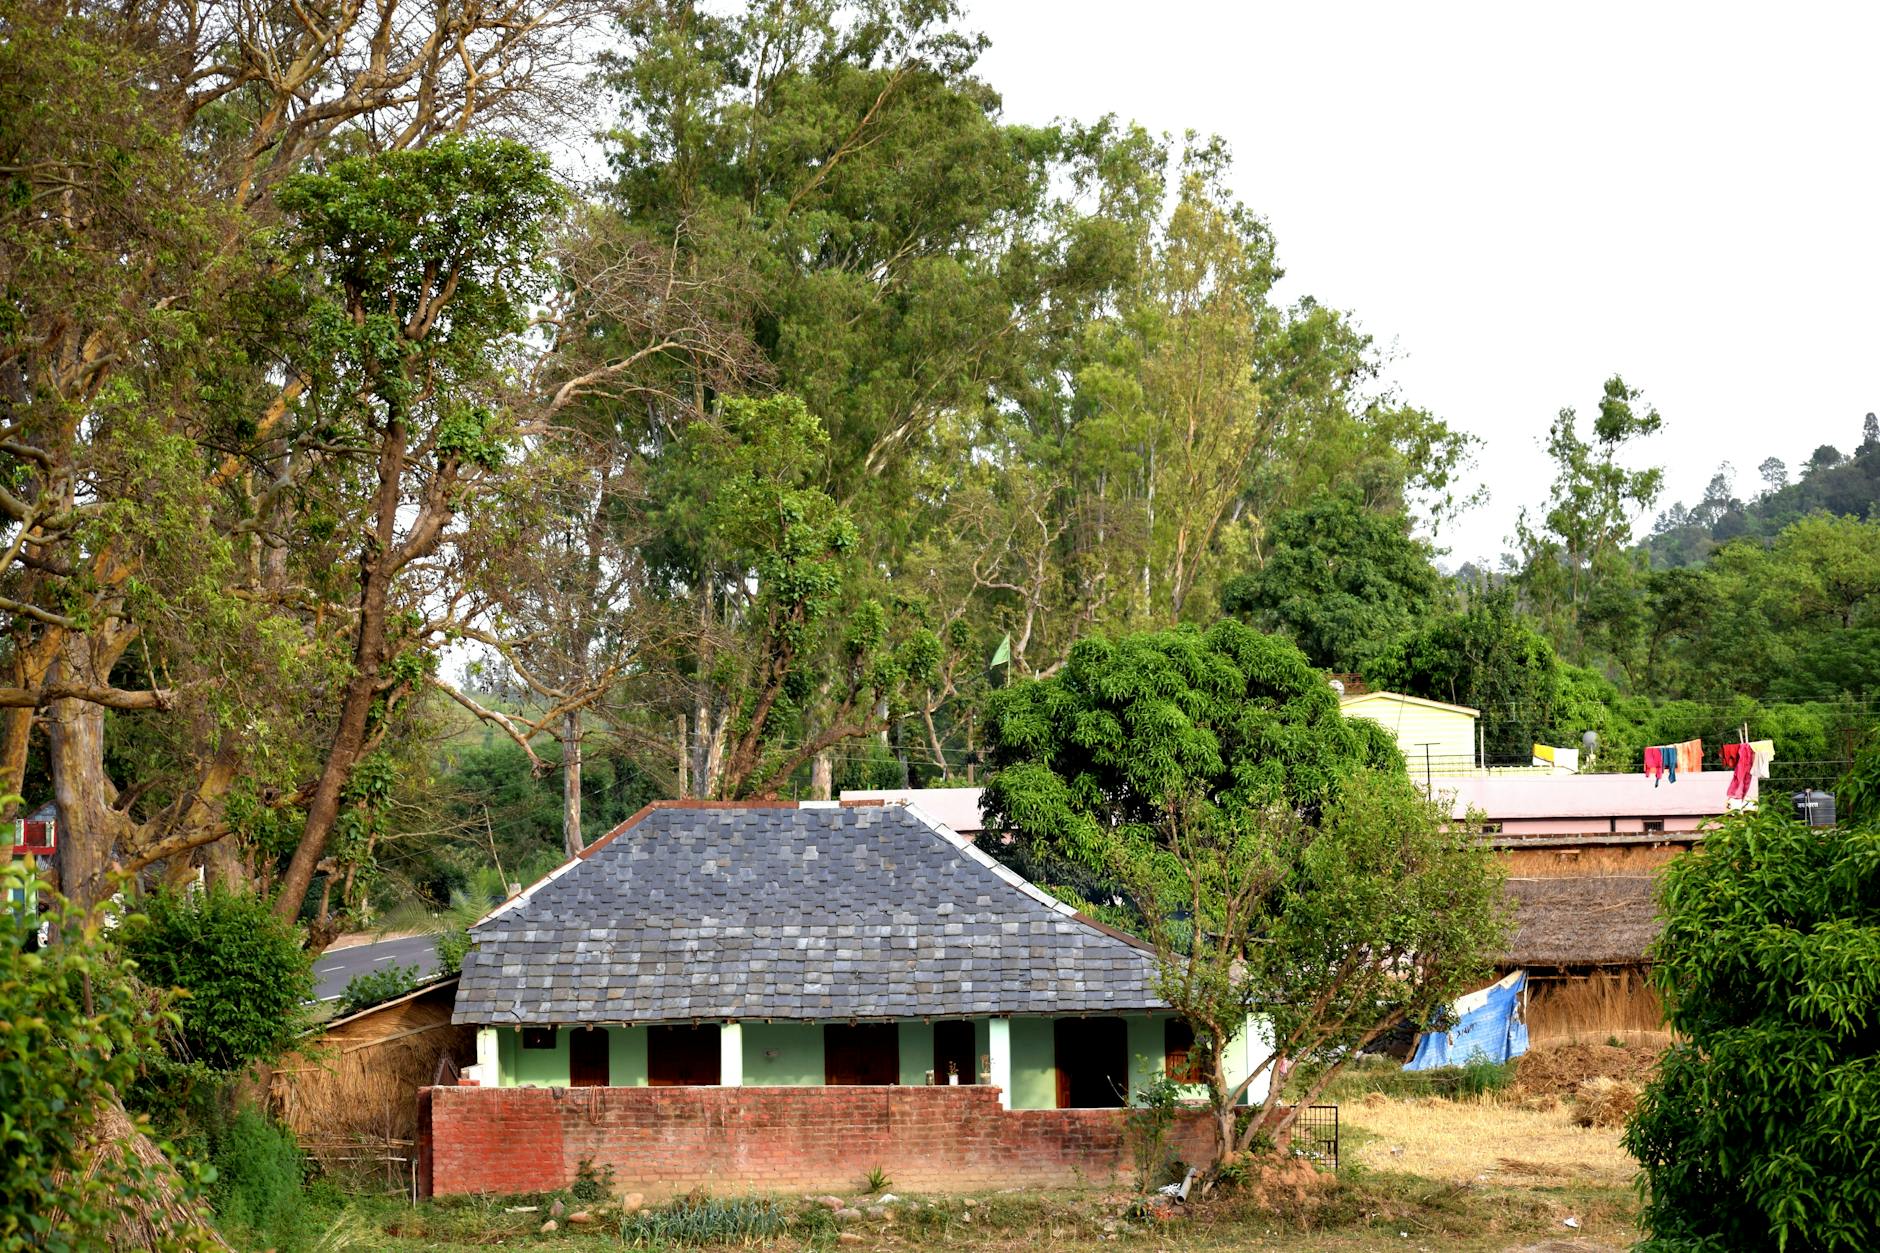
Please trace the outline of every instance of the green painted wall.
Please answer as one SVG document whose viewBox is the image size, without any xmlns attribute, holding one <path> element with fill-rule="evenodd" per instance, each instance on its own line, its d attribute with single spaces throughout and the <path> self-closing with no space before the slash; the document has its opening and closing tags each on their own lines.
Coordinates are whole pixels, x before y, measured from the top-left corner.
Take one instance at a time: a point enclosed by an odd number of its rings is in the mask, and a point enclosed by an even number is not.
<svg viewBox="0 0 1880 1253">
<path fill-rule="evenodd" d="M 1052 1109 L 1057 1105 L 1057 1081 L 1054 1057 L 1055 1047 L 1053 1020 L 1042 1018 L 1012 1018 L 1010 1028 L 1012 1076 L 1011 1109 Z"/>
<path fill-rule="evenodd" d="M 934 1031 L 931 1023 L 917 1020 L 902 1020 L 899 1024 L 899 1083 L 904 1086 L 921 1086 L 927 1084 L 927 1072 L 934 1068 Z"/>
<path fill-rule="evenodd" d="M 1166 1022 L 1169 1016 L 1164 1014 L 1142 1015 L 1126 1016 L 1129 1058 L 1129 1104 L 1137 1104 L 1140 1090 L 1164 1071 L 1166 1056 Z"/>
<path fill-rule="evenodd" d="M 745 1022 L 742 1026 L 744 1086 L 818 1086 L 824 1082 L 825 1060 L 823 1028 L 821 1024 Z M 773 1050 L 778 1056 L 767 1056 Z"/>
<path fill-rule="evenodd" d="M 969 1076 L 962 1076 L 962 1082 L 970 1081 L 975 1084 L 980 1082 L 979 1074 L 983 1061 L 990 1054 L 990 1019 L 983 1018 L 975 1020 L 975 1046 L 973 1066 L 973 1074 Z"/>
<path fill-rule="evenodd" d="M 609 1087 L 647 1086 L 647 1049 L 646 1030 L 642 1027 L 615 1026 L 606 1028 L 609 1033 Z"/>
<path fill-rule="evenodd" d="M 522 1049 L 520 1033 L 512 1030 L 504 1033 L 513 1038 L 515 1064 L 513 1070 L 515 1086 L 566 1086 L 570 1083 L 568 1035 L 565 1030 L 556 1029 L 553 1049 Z"/>
</svg>

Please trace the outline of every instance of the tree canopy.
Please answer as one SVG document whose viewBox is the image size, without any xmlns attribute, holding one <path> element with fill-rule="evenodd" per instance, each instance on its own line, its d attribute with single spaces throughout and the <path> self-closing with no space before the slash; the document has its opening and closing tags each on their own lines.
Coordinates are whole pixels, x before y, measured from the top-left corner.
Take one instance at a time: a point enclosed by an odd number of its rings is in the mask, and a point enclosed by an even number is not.
<svg viewBox="0 0 1880 1253">
<path fill-rule="evenodd" d="M 1648 1188 L 1643 1218 L 1648 1247 L 1767 1247 L 1814 1250 L 1870 1248 L 1880 1239 L 1880 1185 L 1869 1165 L 1880 1148 L 1880 1091 L 1872 1022 L 1880 1009 L 1880 838 L 1869 825 L 1820 830 L 1773 811 L 1732 818 L 1707 838 L 1703 853 L 1677 858 L 1664 872 L 1662 895 L 1667 922 L 1654 951 L 1653 979 L 1665 998 L 1669 1024 L 1681 1037 L 1668 1049 L 1627 1133 L 1626 1145 L 1643 1165 Z"/>
</svg>

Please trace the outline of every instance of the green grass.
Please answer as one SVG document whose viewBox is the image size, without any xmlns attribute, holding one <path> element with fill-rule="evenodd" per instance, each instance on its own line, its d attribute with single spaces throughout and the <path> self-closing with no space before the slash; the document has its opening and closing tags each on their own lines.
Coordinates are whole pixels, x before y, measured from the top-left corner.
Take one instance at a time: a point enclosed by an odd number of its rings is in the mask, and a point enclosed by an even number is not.
<svg viewBox="0 0 1880 1253">
<path fill-rule="evenodd" d="M 1477 1058 L 1462 1066 L 1414 1072 L 1404 1070 L 1397 1062 L 1387 1057 L 1365 1056 L 1353 1060 L 1328 1085 L 1320 1100 L 1327 1103 L 1351 1102 L 1373 1092 L 1395 1099 L 1421 1097 L 1472 1098 L 1504 1090 L 1514 1083 L 1517 1068 L 1512 1063 L 1500 1064 Z"/>
<path fill-rule="evenodd" d="M 1090 1246 L 1223 1253 L 1231 1249 L 1279 1250 L 1305 1247 L 1363 1252 L 1427 1248 L 1493 1251 L 1565 1233 L 1560 1220 L 1570 1213 L 1581 1220 L 1580 1236 L 1616 1247 L 1632 1242 L 1636 1199 L 1626 1187 L 1510 1187 L 1446 1183 L 1392 1171 L 1347 1168 L 1304 1201 L 1240 1192 L 1206 1198 L 1168 1222 L 1128 1220 L 1123 1190 L 1016 1191 L 964 1197 L 914 1197 L 893 1206 L 893 1219 L 868 1217 L 850 1225 L 867 1247 L 954 1248 L 969 1253 L 1023 1253 Z M 392 1198 L 369 1197 L 324 1204 L 314 1218 L 328 1234 L 316 1247 L 323 1253 L 359 1248 L 400 1253 L 510 1246 L 551 1253 L 627 1248 L 757 1248 L 793 1253 L 836 1249 L 839 1225 L 827 1208 L 797 1199 L 694 1196 L 627 1216 L 605 1214 L 592 1226 L 538 1235 L 553 1198 L 448 1198 L 412 1206 Z M 509 1214 L 510 1206 L 539 1205 L 533 1213 Z"/>
</svg>

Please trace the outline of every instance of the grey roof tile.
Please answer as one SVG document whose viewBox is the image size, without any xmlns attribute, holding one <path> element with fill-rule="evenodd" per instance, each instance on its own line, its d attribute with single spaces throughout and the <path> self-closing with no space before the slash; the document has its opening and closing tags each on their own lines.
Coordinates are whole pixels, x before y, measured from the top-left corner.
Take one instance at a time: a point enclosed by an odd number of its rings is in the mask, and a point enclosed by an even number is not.
<svg viewBox="0 0 1880 1253">
<path fill-rule="evenodd" d="M 1071 1013 L 1164 1007 L 1154 991 L 1155 961 L 1144 949 L 1054 908 L 1019 881 L 900 806 L 801 809 L 782 807 L 725 809 L 659 808 L 475 928 L 458 989 L 454 1021 L 477 1024 L 666 1021 L 697 1018 L 860 1018 Z"/>
</svg>

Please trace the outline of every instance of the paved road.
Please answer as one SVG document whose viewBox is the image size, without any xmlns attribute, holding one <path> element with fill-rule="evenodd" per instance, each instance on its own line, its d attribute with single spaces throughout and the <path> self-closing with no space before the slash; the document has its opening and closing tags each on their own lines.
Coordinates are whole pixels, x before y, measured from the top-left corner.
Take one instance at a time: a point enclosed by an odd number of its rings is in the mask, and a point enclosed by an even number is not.
<svg viewBox="0 0 1880 1253">
<path fill-rule="evenodd" d="M 420 977 L 434 973 L 438 967 L 435 937 L 427 935 L 386 940 L 329 951 L 313 966 L 317 981 L 316 1000 L 324 1002 L 339 999 L 352 977 L 396 965 L 402 967 L 418 966 Z"/>
</svg>

